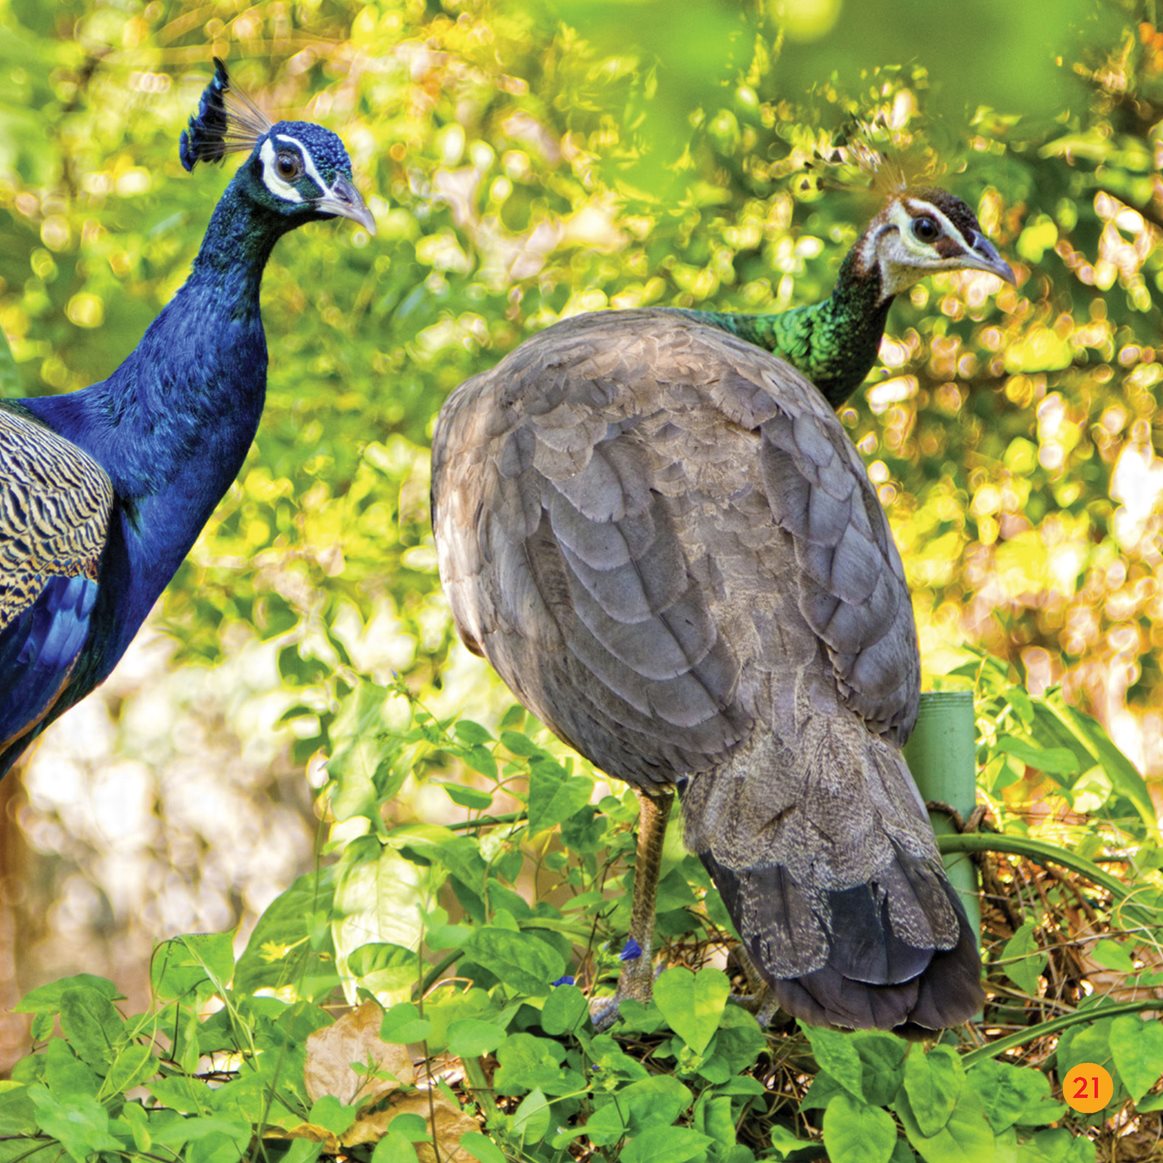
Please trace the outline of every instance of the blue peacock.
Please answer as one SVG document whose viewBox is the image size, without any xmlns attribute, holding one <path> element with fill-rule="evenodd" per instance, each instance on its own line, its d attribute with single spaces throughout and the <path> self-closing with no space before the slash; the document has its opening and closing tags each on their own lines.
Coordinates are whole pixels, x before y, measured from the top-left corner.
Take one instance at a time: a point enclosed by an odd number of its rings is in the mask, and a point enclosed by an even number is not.
<svg viewBox="0 0 1163 1163">
<path fill-rule="evenodd" d="M 128 358 L 106 379 L 70 394 L 0 401 L 0 777 L 47 725 L 107 679 L 242 465 L 263 410 L 268 357 L 260 311 L 260 283 L 267 260 L 280 236 L 307 222 L 346 216 L 374 234 L 374 220 L 352 183 L 351 163 L 339 136 L 313 123 L 270 120 L 232 85 L 224 64 L 215 58 L 215 74 L 180 140 L 180 158 L 186 170 L 242 150 L 249 155 L 227 187 L 213 214 L 188 280 L 158 316 Z"/>
</svg>

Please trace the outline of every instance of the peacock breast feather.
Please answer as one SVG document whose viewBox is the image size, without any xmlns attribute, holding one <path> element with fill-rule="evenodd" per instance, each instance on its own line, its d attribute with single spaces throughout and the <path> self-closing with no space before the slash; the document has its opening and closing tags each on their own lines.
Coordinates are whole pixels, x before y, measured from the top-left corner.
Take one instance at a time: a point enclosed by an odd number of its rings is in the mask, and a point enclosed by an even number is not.
<svg viewBox="0 0 1163 1163">
<path fill-rule="evenodd" d="M 37 602 L 50 578 L 84 578 L 95 584 L 114 500 L 113 487 L 107 474 L 91 456 L 32 417 L 7 404 L 0 407 L 0 633 Z"/>
</svg>

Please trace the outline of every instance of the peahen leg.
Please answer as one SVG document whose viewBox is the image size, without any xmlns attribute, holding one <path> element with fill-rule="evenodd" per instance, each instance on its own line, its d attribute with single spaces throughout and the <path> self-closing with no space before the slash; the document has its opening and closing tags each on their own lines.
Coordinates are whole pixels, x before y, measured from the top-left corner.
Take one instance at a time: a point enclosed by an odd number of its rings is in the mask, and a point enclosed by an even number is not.
<svg viewBox="0 0 1163 1163">
<path fill-rule="evenodd" d="M 620 1002 L 625 999 L 647 1002 L 652 994 L 654 973 L 652 959 L 653 935 L 658 882 L 667 823 L 673 800 L 673 793 L 669 791 L 654 795 L 636 789 L 640 806 L 633 896 L 628 948 L 638 947 L 640 954 L 625 961 L 614 997 L 603 1000 L 592 1007 L 592 1019 L 596 1029 L 605 1029 L 616 1019 Z"/>
</svg>

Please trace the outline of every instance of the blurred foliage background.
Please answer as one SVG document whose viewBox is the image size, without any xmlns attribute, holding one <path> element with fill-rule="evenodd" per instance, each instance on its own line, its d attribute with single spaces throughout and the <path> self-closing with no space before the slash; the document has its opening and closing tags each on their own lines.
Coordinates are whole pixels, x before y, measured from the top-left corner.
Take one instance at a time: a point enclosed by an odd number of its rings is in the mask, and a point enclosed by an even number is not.
<svg viewBox="0 0 1163 1163">
<path fill-rule="evenodd" d="M 1016 290 L 983 275 L 929 280 L 893 309 L 879 369 L 842 415 L 888 510 L 909 573 L 929 677 L 954 669 L 970 644 L 1011 662 L 1036 694 L 1060 683 L 1069 702 L 1095 713 L 1149 777 L 1163 777 L 1163 462 L 1160 457 L 1163 38 L 1153 0 L 1057 0 L 1040 6 L 978 0 L 942 7 L 911 0 L 705 0 L 679 7 L 663 0 L 320 0 L 260 4 L 1 0 L 0 10 L 0 324 L 20 371 L 5 395 L 68 391 L 107 375 L 181 283 L 228 170 L 181 171 L 176 141 L 219 54 L 269 115 L 313 118 L 341 132 L 380 228 L 375 239 L 339 223 L 309 227 L 280 244 L 265 280 L 264 311 L 271 356 L 267 410 L 253 454 L 133 650 L 106 688 L 60 722 L 0 794 L 0 1009 L 37 983 L 85 967 L 143 996 L 150 946 L 176 932 L 244 925 L 317 856 L 311 788 L 321 785 L 327 723 L 344 683 L 402 679 L 432 713 L 497 722 L 510 700 L 486 667 L 456 646 L 437 580 L 427 512 L 428 445 L 433 419 L 448 391 L 540 328 L 578 311 L 657 304 L 771 311 L 820 298 L 879 194 L 860 158 L 871 148 L 891 160 L 876 179 L 940 182 L 967 198 L 1020 276 Z M 406 779 L 393 810 L 433 820 L 456 811 L 432 786 Z M 0 1069 L 22 1048 L 24 1026 L 0 1024 Z M 1020 781 L 1010 791 L 1017 811 L 1037 792 Z"/>
</svg>

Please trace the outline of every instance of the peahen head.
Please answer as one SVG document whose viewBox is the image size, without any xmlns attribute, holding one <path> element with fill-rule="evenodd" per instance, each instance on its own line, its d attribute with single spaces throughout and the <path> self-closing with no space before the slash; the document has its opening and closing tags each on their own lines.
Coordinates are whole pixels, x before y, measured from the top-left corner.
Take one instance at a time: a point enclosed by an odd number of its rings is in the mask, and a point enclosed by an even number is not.
<svg viewBox="0 0 1163 1163">
<path fill-rule="evenodd" d="M 272 124 L 250 99 L 233 87 L 224 63 L 215 57 L 215 75 L 203 94 L 197 111 L 179 140 L 182 165 L 189 171 L 199 162 L 221 162 L 228 153 L 247 150 L 251 153 L 231 184 L 236 194 L 274 216 L 278 230 L 288 230 L 304 222 L 342 216 L 353 220 L 375 234 L 375 220 L 353 185 L 351 163 L 341 139 L 331 131 L 313 123 L 285 120 Z"/>
<path fill-rule="evenodd" d="M 968 269 L 985 271 L 1013 284 L 1015 274 L 987 238 L 971 208 L 958 197 L 940 188 L 920 191 L 905 191 L 890 198 L 870 224 L 853 250 L 853 261 L 865 276 L 878 274 L 881 301 L 889 300 L 927 275 L 938 271 Z"/>
<path fill-rule="evenodd" d="M 695 312 L 703 320 L 726 328 L 786 359 L 811 380 L 833 407 L 838 407 L 862 383 L 875 361 L 893 298 L 932 272 L 965 269 L 982 270 L 1013 284 L 1015 274 L 986 237 L 970 206 L 945 190 L 902 191 L 891 195 L 842 262 L 832 294 L 819 302 L 775 314 L 757 316 Z"/>
</svg>

